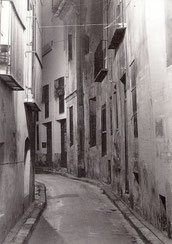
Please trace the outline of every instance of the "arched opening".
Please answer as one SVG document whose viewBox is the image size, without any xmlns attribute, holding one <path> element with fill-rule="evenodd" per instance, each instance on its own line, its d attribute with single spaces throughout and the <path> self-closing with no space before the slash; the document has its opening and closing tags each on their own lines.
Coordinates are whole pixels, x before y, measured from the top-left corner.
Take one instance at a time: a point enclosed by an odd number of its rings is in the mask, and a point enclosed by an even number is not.
<svg viewBox="0 0 172 244">
<path fill-rule="evenodd" d="M 25 141 L 25 151 L 24 166 L 24 196 L 25 198 L 29 195 L 30 191 L 30 181 L 31 165 L 31 152 L 30 141 L 28 137 Z"/>
</svg>

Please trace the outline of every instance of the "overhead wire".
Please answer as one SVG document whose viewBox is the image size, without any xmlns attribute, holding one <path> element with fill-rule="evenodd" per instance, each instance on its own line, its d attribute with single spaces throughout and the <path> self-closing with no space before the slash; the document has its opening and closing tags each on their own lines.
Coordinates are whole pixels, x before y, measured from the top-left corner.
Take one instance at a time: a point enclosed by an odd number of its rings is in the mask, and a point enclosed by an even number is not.
<svg viewBox="0 0 172 244">
<path fill-rule="evenodd" d="M 84 6 L 97 4 L 104 2 L 104 0 L 99 0 L 101 1 L 96 1 L 93 3 L 90 2 L 89 4 L 88 2 L 85 4 L 71 4 L 74 6 L 82 6 L 86 5 Z M 107 0 L 107 1 L 108 1 L 109 0 Z"/>
<path fill-rule="evenodd" d="M 92 23 L 80 24 L 82 25 L 77 24 L 71 25 L 73 24 L 54 25 L 43 26 L 39 27 L 42 29 L 51 28 L 57 28 L 72 27 L 79 27 L 94 26 L 107 26 L 104 28 L 110 28 L 112 26 L 116 25 L 115 22 L 119 17 L 118 15 L 112 22 L 107 25 L 107 22 L 106 24 L 104 23 Z M 95 3 L 79 4 L 78 5 L 96 4 L 100 3 L 101 2 L 105 1 L 106 0 L 103 0 L 99 1 Z M 126 10 L 131 2 L 133 0 L 130 0 L 126 7 L 124 9 Z M 109 3 L 113 0 L 107 0 L 107 4 L 111 4 Z M 77 6 L 77 4 L 72 5 L 75 6 Z"/>
<path fill-rule="evenodd" d="M 39 27 L 43 29 L 46 28 L 57 28 L 72 27 L 78 27 L 93 26 L 105 26 L 108 24 L 98 23 L 90 23 L 86 24 L 81 24 L 71 25 L 73 24 L 69 25 L 53 25 L 45 26 L 41 26 Z"/>
</svg>

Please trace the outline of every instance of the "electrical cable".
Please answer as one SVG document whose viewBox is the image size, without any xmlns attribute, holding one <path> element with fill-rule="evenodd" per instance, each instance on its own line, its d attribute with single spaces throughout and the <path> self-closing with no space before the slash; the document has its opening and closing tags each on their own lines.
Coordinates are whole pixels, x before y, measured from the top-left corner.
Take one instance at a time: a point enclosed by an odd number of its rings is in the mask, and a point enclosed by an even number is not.
<svg viewBox="0 0 172 244">
<path fill-rule="evenodd" d="M 66 24 L 62 25 L 55 25 L 43 26 L 39 27 L 43 29 L 50 28 L 57 28 L 72 27 L 79 27 L 94 26 L 107 26 L 104 28 L 111 28 L 109 27 L 116 25 L 114 24 L 115 22 L 120 16 L 117 16 L 112 22 L 107 25 L 108 24 L 100 23 L 90 23 L 79 25 L 64 25 Z M 130 0 L 130 1 L 124 9 L 125 10 L 129 7 L 129 3 L 130 4 L 132 0 Z M 113 0 L 110 0 L 110 2 L 108 4 L 112 1 Z"/>
<path fill-rule="evenodd" d="M 97 23 L 98 24 L 94 23 L 87 23 L 89 24 L 84 24 L 78 25 L 80 24 L 76 25 L 56 25 L 44 26 L 40 26 L 41 29 L 48 28 L 57 28 L 72 27 L 78 27 L 93 26 L 105 26 L 108 24 L 104 24 L 102 23 L 103 24 Z"/>
</svg>

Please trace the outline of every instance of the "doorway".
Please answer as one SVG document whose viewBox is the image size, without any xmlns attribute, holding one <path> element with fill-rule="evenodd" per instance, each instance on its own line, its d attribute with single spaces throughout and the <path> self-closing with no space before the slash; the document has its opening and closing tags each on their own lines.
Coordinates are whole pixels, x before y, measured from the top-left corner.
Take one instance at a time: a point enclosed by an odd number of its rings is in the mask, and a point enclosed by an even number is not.
<svg viewBox="0 0 172 244">
<path fill-rule="evenodd" d="M 120 81 L 121 81 L 122 103 L 122 114 L 124 121 L 123 125 L 124 127 L 123 129 L 124 133 L 124 139 L 125 155 L 125 193 L 129 194 L 129 178 L 128 161 L 128 136 L 127 113 L 127 96 L 126 79 L 126 74 L 125 74 L 121 77 Z"/>
<path fill-rule="evenodd" d="M 47 129 L 47 165 L 48 165 L 50 166 L 52 162 L 52 123 L 50 122 L 49 121 L 46 125 Z"/>
<path fill-rule="evenodd" d="M 61 121 L 61 167 L 67 168 L 67 138 L 66 123 L 66 119 L 62 120 Z"/>
<path fill-rule="evenodd" d="M 29 138 L 26 138 L 25 142 L 24 157 L 24 193 L 25 203 L 25 207 L 26 207 L 29 201 L 30 189 L 30 185 L 31 169 L 31 149 L 30 142 Z"/>
</svg>

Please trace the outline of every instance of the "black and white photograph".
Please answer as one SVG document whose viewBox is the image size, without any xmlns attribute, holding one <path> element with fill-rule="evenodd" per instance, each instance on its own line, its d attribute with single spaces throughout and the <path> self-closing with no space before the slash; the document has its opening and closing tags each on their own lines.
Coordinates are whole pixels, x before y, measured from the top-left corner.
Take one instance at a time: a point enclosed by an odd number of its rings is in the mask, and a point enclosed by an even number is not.
<svg viewBox="0 0 172 244">
<path fill-rule="evenodd" d="M 172 244 L 172 0 L 0 0 L 0 244 Z"/>
</svg>

